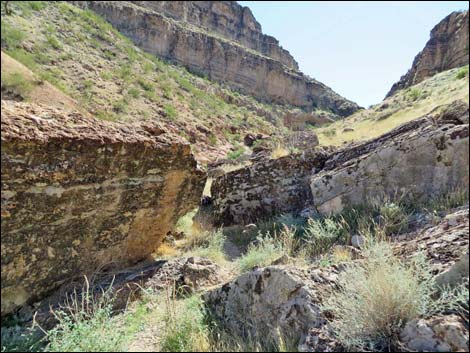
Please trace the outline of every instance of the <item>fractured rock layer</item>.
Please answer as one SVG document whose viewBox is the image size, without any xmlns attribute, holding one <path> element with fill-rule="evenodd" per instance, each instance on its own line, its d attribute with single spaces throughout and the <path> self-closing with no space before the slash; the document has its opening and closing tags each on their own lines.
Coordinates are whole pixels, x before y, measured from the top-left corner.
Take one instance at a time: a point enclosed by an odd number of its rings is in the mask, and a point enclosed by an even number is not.
<svg viewBox="0 0 470 353">
<path fill-rule="evenodd" d="M 451 124 L 446 120 L 433 122 L 425 117 L 403 125 L 376 139 L 340 151 L 332 155 L 325 164 L 325 168 L 312 176 L 311 185 L 314 206 L 322 213 L 328 214 L 338 212 L 344 208 L 366 203 L 376 197 L 412 195 L 417 198 L 431 198 L 444 192 L 456 189 L 469 189 L 469 132 L 468 105 L 462 114 L 466 124 Z M 443 118 L 449 115 L 447 111 L 442 114 Z"/>
</svg>

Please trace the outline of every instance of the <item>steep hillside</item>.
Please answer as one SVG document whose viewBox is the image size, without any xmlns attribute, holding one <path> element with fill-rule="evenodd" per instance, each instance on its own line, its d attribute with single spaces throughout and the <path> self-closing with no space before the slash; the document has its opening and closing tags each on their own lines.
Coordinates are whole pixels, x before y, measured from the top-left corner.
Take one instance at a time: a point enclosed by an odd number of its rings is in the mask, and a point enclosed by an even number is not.
<svg viewBox="0 0 470 353">
<path fill-rule="evenodd" d="M 469 63 L 469 10 L 462 12 L 454 12 L 447 16 L 432 29 L 429 40 L 422 51 L 415 57 L 411 69 L 394 84 L 386 97 L 392 96 L 398 90 L 406 88 L 421 82 L 425 79 L 431 77 L 437 73 L 450 69 L 470 64 Z"/>
<path fill-rule="evenodd" d="M 461 68 L 452 69 L 438 74 L 406 89 L 399 90 L 392 96 L 387 98 L 382 102 L 367 109 L 356 113 L 345 119 L 314 130 L 318 134 L 321 145 L 341 145 L 347 142 L 360 141 L 374 138 L 404 123 L 415 119 L 428 113 L 438 113 L 444 105 L 449 104 L 458 98 L 469 103 L 469 80 L 468 65 Z"/>
<path fill-rule="evenodd" d="M 295 111 L 294 107 L 260 103 L 251 97 L 243 95 L 210 81 L 206 78 L 189 73 L 184 68 L 169 64 L 143 52 L 106 22 L 91 11 L 83 10 L 68 3 L 46 2 L 10 2 L 11 15 L 2 14 L 2 50 L 12 58 L 23 64 L 38 77 L 38 82 L 48 82 L 77 102 L 80 108 L 101 119 L 116 121 L 152 120 L 162 123 L 168 130 L 178 134 L 190 142 L 199 161 L 206 162 L 224 157 L 232 150 L 236 151 L 242 149 L 244 134 L 248 132 L 267 134 L 284 131 L 281 118 L 287 113 Z M 4 66 L 2 57 L 2 78 L 2 88 L 6 84 L 4 80 L 15 65 Z M 21 80 L 28 73 L 16 73 L 17 78 Z M 28 98 L 34 102 L 39 95 L 33 95 Z"/>
<path fill-rule="evenodd" d="M 293 105 L 309 112 L 317 108 L 330 111 L 339 117 L 348 116 L 360 108 L 356 104 L 342 97 L 325 85 L 305 75 L 296 69 L 296 65 L 289 60 L 286 67 L 285 52 L 278 47 L 276 43 L 269 43 L 275 48 L 274 52 L 263 49 L 263 42 L 257 42 L 261 37 L 260 27 L 249 12 L 234 2 L 197 2 L 199 5 L 188 5 L 184 2 L 176 2 L 171 6 L 171 10 L 177 9 L 175 17 L 175 11 L 168 11 L 168 6 L 155 5 L 151 2 L 103 1 L 76 1 L 72 3 L 94 10 L 145 51 L 182 65 L 190 70 L 207 76 L 213 80 L 224 82 L 243 93 L 255 96 L 262 101 Z M 245 35 L 227 34 L 230 30 L 238 27 L 238 31 L 249 33 L 251 25 L 258 29 L 258 38 L 247 39 Z M 192 12 L 205 13 L 200 21 L 188 20 Z M 227 27 L 217 25 L 220 23 L 227 23 Z M 182 15 L 188 11 L 187 17 Z M 215 17 L 217 22 L 211 22 Z M 173 18 L 167 17 L 170 13 Z M 199 26 L 202 21 L 204 26 Z"/>
</svg>

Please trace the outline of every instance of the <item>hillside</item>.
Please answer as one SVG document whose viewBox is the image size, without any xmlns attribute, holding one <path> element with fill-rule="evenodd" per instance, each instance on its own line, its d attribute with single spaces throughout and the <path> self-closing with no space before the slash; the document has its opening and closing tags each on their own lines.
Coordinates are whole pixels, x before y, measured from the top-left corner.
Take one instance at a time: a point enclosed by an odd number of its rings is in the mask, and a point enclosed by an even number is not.
<svg viewBox="0 0 470 353">
<path fill-rule="evenodd" d="M 441 111 L 444 106 L 459 99 L 469 103 L 469 82 L 468 65 L 463 67 L 447 70 L 408 88 L 397 91 L 393 96 L 387 98 L 382 102 L 362 111 L 356 113 L 345 119 L 314 130 L 318 135 L 321 145 L 330 145 L 339 146 L 347 142 L 362 141 L 376 137 L 404 123 L 418 118 L 426 114 L 435 114 Z"/>
<path fill-rule="evenodd" d="M 277 42 L 264 36 L 259 26 L 250 11 L 234 2 L 199 2 L 192 4 L 177 2 L 172 5 L 155 5 L 151 2 L 103 1 L 78 1 L 73 3 L 91 9 L 100 15 L 145 51 L 184 66 L 193 72 L 206 75 L 212 80 L 223 82 L 236 89 L 266 102 L 289 104 L 303 109 L 308 112 L 318 109 L 330 111 L 338 118 L 349 115 L 359 109 L 358 105 L 344 98 L 322 83 L 301 73 L 284 50 L 279 47 Z M 271 49 L 265 49 L 264 41 Z M 201 18 L 195 21 L 191 17 Z"/>
<path fill-rule="evenodd" d="M 243 136 L 248 132 L 265 134 L 280 133 L 285 130 L 282 125 L 282 118 L 286 112 L 295 111 L 292 107 L 260 103 L 251 97 L 239 93 L 188 72 L 184 68 L 166 63 L 151 55 L 145 53 L 90 10 L 83 10 L 68 3 L 26 2 L 19 4 L 14 2 L 11 7 L 14 14 L 2 17 L 2 50 L 34 73 L 39 79 L 50 83 L 77 102 L 81 109 L 100 119 L 115 121 L 155 120 L 191 142 L 197 158 L 204 163 L 226 157 L 228 152 L 242 149 Z M 2 66 L 2 71 L 9 70 L 9 66 Z M 2 88 L 5 78 L 2 74 Z M 35 101 L 34 94 L 30 99 Z"/>
</svg>

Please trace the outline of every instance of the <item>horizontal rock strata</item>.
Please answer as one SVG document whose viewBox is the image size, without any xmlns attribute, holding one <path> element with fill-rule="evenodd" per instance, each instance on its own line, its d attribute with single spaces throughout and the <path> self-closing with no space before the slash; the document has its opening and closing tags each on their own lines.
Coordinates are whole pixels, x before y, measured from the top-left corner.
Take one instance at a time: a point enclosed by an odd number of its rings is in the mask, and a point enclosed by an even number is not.
<svg viewBox="0 0 470 353">
<path fill-rule="evenodd" d="M 348 116 L 360 108 L 354 103 L 342 97 L 325 85 L 301 73 L 292 61 L 286 66 L 285 52 L 279 49 L 274 53 L 259 48 L 255 49 L 245 46 L 248 39 L 245 35 L 227 34 L 230 27 L 235 28 L 236 16 L 232 13 L 235 6 L 222 2 L 213 2 L 206 4 L 190 5 L 180 1 L 173 4 L 150 4 L 150 2 L 102 1 L 71 1 L 76 5 L 89 8 L 104 18 L 146 52 L 184 66 L 191 71 L 208 76 L 212 80 L 222 82 L 246 94 L 251 95 L 262 101 L 293 105 L 309 111 L 318 108 L 333 112 L 337 116 Z M 199 19 L 188 19 L 193 12 L 201 15 Z M 221 21 L 209 25 L 205 22 L 218 18 Z M 248 21 L 237 26 L 254 26 Z M 248 36 L 250 31 L 243 28 L 240 31 Z M 206 7 L 208 13 L 203 16 L 202 12 Z M 237 11 L 249 13 L 244 10 Z"/>
</svg>

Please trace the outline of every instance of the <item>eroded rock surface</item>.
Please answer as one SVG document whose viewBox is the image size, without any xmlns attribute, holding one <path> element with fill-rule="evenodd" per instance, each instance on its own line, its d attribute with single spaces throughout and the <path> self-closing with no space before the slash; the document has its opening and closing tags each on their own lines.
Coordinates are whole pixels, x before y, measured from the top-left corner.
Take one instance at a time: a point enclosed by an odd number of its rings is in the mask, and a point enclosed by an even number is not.
<svg viewBox="0 0 470 353">
<path fill-rule="evenodd" d="M 400 342 L 404 345 L 405 351 L 428 352 L 467 352 L 469 348 L 468 327 L 462 318 L 456 315 L 440 315 L 425 319 L 418 319 L 408 322 L 400 334 Z"/>
<path fill-rule="evenodd" d="M 469 208 L 466 206 L 448 213 L 438 224 L 429 223 L 422 226 L 417 230 L 403 235 L 396 236 L 395 253 L 402 258 L 411 258 L 419 253 L 423 253 L 426 257 L 433 271 L 437 275 L 436 280 L 438 285 L 455 285 L 461 283 L 469 276 L 468 261 L 469 233 Z"/>
<path fill-rule="evenodd" d="M 411 69 L 396 83 L 392 87 L 387 97 L 391 96 L 398 90 L 406 88 L 416 84 L 431 76 L 443 71 L 469 64 L 469 10 L 462 12 L 453 12 L 436 25 L 431 32 L 431 36 L 424 48 L 414 59 Z"/>
<path fill-rule="evenodd" d="M 376 197 L 412 194 L 418 198 L 430 198 L 447 191 L 460 188 L 469 189 L 469 123 L 452 122 L 443 118 L 456 114 L 454 105 L 450 105 L 452 115 L 447 110 L 435 119 L 425 117 L 405 124 L 376 139 L 345 148 L 332 155 L 325 164 L 324 169 L 312 176 L 311 183 L 314 204 L 320 212 L 327 214 L 341 211 L 343 208 L 366 203 Z M 468 105 L 460 105 L 459 117 L 462 122 L 468 121 Z"/>
<path fill-rule="evenodd" d="M 41 297 L 76 276 L 91 272 L 110 263 L 124 266 L 144 258 L 153 252 L 180 217 L 198 205 L 205 181 L 205 174 L 200 171 L 187 143 L 178 137 L 166 133 L 158 126 L 116 124 L 31 104 L 2 101 L 1 125 L 2 221 L 1 277 L 2 281 L 2 315 L 18 306 Z"/>
<path fill-rule="evenodd" d="M 151 54 L 182 65 L 192 71 L 206 75 L 211 79 L 224 82 L 232 87 L 261 100 L 292 105 L 311 111 L 316 108 L 332 111 L 338 116 L 347 116 L 359 109 L 358 105 L 342 97 L 325 85 L 305 75 L 298 70 L 295 61 L 269 37 L 262 34 L 259 26 L 249 10 L 233 2 L 218 1 L 212 2 L 164 2 L 136 1 L 71 1 L 77 5 L 89 8 L 99 14 L 140 47 Z"/>
<path fill-rule="evenodd" d="M 264 159 L 254 165 L 225 174 L 215 179 L 211 188 L 213 203 L 214 217 L 216 225 L 248 224 L 285 212 L 299 212 L 312 202 L 311 192 L 309 186 L 309 179 L 315 168 L 321 169 L 328 154 L 321 152 L 286 156 L 276 159 Z"/>
<path fill-rule="evenodd" d="M 266 344 L 279 343 L 281 339 L 299 343 L 299 345 L 304 345 L 309 329 L 321 328 L 327 323 L 320 310 L 321 297 L 335 286 L 338 274 L 335 268 L 303 270 L 288 266 L 270 266 L 265 268 L 256 268 L 219 288 L 204 294 L 204 300 L 213 317 L 218 321 L 220 325 L 231 333 L 240 337 L 248 337 Z"/>
</svg>

